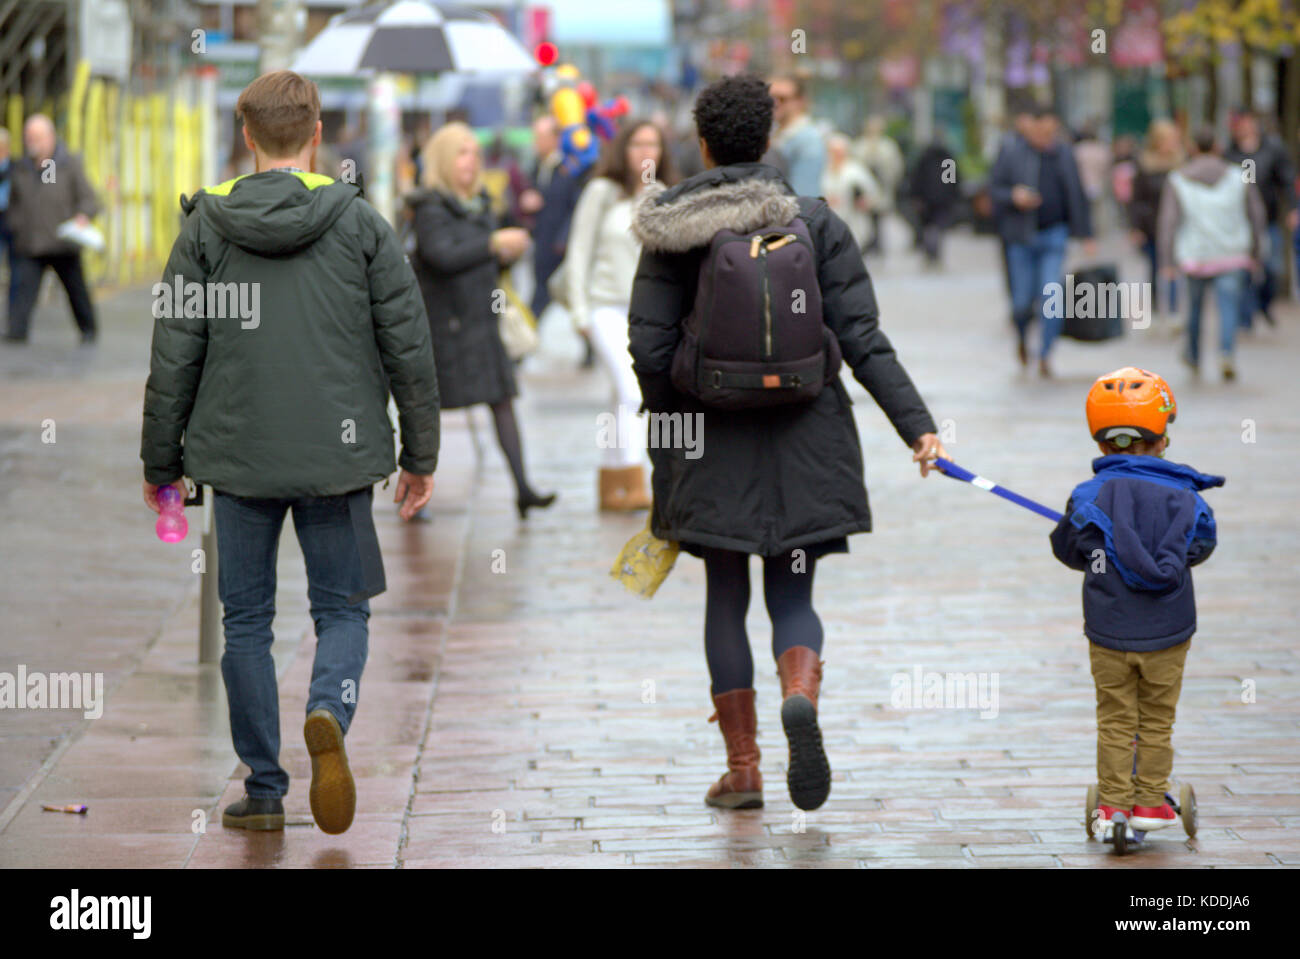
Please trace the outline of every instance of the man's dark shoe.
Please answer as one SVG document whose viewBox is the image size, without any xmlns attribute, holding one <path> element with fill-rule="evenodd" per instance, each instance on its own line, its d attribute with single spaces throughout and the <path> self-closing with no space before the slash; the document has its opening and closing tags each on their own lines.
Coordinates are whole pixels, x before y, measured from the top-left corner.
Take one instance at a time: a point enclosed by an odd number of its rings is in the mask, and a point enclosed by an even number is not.
<svg viewBox="0 0 1300 959">
<path fill-rule="evenodd" d="M 284 826 L 284 812 L 281 798 L 255 798 L 245 795 L 242 799 L 226 807 L 222 816 L 222 825 L 226 828 L 240 828 L 253 831 L 269 831 L 282 830 Z"/>
<path fill-rule="evenodd" d="M 351 826 L 355 812 L 356 800 L 355 785 L 348 764 L 343 742 L 343 733 L 336 717 L 328 709 L 318 708 L 308 714 L 303 732 L 312 763 L 312 779 L 309 796 L 313 817 L 321 830 L 330 834 L 343 833 Z"/>
<path fill-rule="evenodd" d="M 11 344 L 27 344 L 27 337 L 8 333 L 3 336 L 3 342 Z"/>
<path fill-rule="evenodd" d="M 80 341 L 82 345 L 91 345 L 95 343 L 97 338 L 97 332 L 94 330 L 90 330 L 81 332 Z"/>
</svg>

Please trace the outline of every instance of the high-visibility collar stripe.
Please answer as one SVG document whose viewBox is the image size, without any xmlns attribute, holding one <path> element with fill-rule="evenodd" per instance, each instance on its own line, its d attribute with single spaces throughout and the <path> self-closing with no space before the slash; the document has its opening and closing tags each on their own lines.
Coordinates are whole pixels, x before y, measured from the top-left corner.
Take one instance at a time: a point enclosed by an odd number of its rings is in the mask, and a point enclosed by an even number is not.
<svg viewBox="0 0 1300 959">
<path fill-rule="evenodd" d="M 296 176 L 308 189 L 313 189 L 330 184 L 334 182 L 332 178 L 322 174 L 299 171 L 293 171 L 292 175 Z M 203 192 L 216 196 L 224 196 L 229 195 L 235 184 L 246 177 L 254 174 L 245 174 L 211 187 L 206 187 Z"/>
</svg>

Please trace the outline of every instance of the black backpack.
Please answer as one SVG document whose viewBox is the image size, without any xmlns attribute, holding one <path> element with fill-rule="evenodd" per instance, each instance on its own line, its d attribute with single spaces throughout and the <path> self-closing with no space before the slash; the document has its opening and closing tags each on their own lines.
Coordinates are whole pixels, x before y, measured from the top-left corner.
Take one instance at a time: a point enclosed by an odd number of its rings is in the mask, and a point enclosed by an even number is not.
<svg viewBox="0 0 1300 959">
<path fill-rule="evenodd" d="M 833 332 L 824 324 L 815 250 L 803 216 L 818 202 L 800 197 L 800 213 L 787 224 L 774 224 L 741 234 L 724 228 L 715 235 L 700 268 L 694 306 L 683 322 L 683 334 L 672 362 L 671 377 L 674 387 L 712 407 L 736 410 L 812 401 L 838 374 L 842 354 Z"/>
</svg>

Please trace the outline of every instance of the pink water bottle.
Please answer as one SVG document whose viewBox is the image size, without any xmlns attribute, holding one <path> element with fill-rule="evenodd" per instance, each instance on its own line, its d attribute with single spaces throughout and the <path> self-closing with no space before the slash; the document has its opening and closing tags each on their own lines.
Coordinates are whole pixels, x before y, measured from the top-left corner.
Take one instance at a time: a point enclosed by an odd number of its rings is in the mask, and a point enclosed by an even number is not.
<svg viewBox="0 0 1300 959">
<path fill-rule="evenodd" d="M 155 528 L 156 534 L 160 540 L 170 543 L 180 542 L 188 535 L 188 524 L 184 514 L 183 499 L 180 493 L 173 485 L 158 488 L 157 499 L 161 509 Z"/>
</svg>

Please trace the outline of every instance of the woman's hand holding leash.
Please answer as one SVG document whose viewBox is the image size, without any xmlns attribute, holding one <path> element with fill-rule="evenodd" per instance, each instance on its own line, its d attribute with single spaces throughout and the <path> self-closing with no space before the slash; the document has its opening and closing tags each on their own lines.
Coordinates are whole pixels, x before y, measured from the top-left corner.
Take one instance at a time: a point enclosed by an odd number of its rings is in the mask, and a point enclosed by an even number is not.
<svg viewBox="0 0 1300 959">
<path fill-rule="evenodd" d="M 937 458 L 947 458 L 947 453 L 936 434 L 932 433 L 926 433 L 917 438 L 912 445 L 914 451 L 913 462 L 919 462 L 922 477 L 928 476 L 929 472 L 939 468 L 934 464 Z"/>
</svg>

